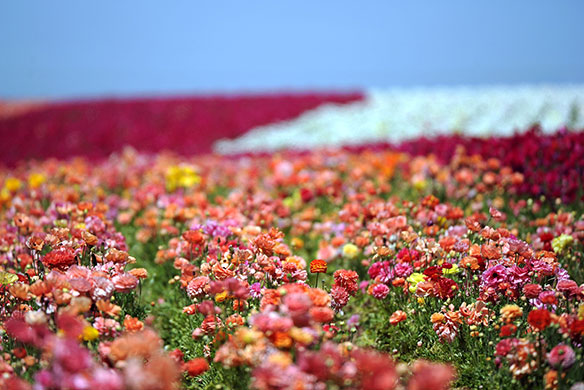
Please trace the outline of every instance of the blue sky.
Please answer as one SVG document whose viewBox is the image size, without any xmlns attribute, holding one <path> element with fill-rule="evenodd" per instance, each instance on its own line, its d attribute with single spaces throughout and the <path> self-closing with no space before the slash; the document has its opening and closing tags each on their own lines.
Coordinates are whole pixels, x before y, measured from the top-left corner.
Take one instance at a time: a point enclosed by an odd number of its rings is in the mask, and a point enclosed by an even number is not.
<svg viewBox="0 0 584 390">
<path fill-rule="evenodd" d="M 168 1 L 130 0 L 118 1 L 38 1 L 5 1 L 0 4 L 0 98 L 60 98 L 216 92 L 236 92 L 404 86 L 542 83 L 584 83 L 584 1 L 495 0 L 489 1 L 302 1 L 252 1 Z"/>
</svg>

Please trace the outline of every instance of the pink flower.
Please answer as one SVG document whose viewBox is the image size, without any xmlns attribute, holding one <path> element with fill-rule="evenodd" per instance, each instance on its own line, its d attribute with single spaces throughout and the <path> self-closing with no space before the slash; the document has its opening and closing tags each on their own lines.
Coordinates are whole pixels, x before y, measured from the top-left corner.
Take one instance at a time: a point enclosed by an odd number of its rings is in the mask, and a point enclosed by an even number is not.
<svg viewBox="0 0 584 390">
<path fill-rule="evenodd" d="M 209 291 L 210 285 L 209 286 L 210 279 L 205 276 L 198 276 L 189 282 L 186 288 L 187 293 L 191 299 L 205 295 Z"/>
<path fill-rule="evenodd" d="M 500 264 L 486 270 L 481 276 L 482 280 L 482 284 L 487 287 L 497 288 L 499 284 L 507 280 L 508 271 L 506 267 Z"/>
<path fill-rule="evenodd" d="M 378 299 L 382 299 L 386 298 L 389 293 L 390 290 L 388 286 L 384 284 L 378 284 L 373 287 L 372 291 L 372 295 L 376 298 Z"/>
<path fill-rule="evenodd" d="M 413 268 L 410 264 L 406 263 L 398 263 L 394 268 L 396 275 L 400 277 L 405 278 L 409 276 L 413 272 Z"/>
<path fill-rule="evenodd" d="M 346 289 L 342 287 L 337 286 L 333 286 L 331 290 L 331 295 L 332 301 L 331 305 L 335 310 L 339 310 L 347 304 L 349 299 L 349 295 Z"/>
<path fill-rule="evenodd" d="M 125 292 L 123 293 L 129 292 L 136 288 L 138 284 L 138 279 L 130 273 L 122 273 L 124 274 L 117 275 L 112 278 L 112 281 L 117 292 Z"/>
<path fill-rule="evenodd" d="M 551 366 L 556 367 L 568 368 L 574 364 L 576 359 L 575 353 L 572 348 L 564 344 L 559 344 L 552 349 L 547 355 L 548 361 Z"/>
<path fill-rule="evenodd" d="M 422 390 L 426 389 L 439 390 L 444 390 L 448 389 L 450 384 L 455 378 L 455 370 L 449 365 L 427 362 L 429 361 L 419 360 L 414 363 L 413 368 L 413 375 L 408 384 L 408 390 Z"/>
</svg>

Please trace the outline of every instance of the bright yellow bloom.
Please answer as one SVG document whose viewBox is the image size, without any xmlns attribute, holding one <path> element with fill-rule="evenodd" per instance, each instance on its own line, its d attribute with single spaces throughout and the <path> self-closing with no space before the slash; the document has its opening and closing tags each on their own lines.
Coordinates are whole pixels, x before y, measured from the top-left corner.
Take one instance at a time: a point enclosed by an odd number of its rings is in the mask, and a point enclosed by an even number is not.
<svg viewBox="0 0 584 390">
<path fill-rule="evenodd" d="M 166 177 L 166 186 L 168 191 L 173 191 L 180 187 L 185 188 L 189 188 L 199 183 L 201 180 L 194 167 L 187 165 L 175 165 L 177 166 L 172 166 L 167 169 L 165 179 Z"/>
<path fill-rule="evenodd" d="M 19 179 L 12 177 L 10 177 L 5 180 L 4 187 L 7 191 L 14 192 L 18 190 L 22 187 L 22 183 Z"/>
<path fill-rule="evenodd" d="M 100 336 L 98 330 L 91 326 L 87 326 L 83 329 L 82 334 L 82 336 L 83 340 L 87 341 L 91 341 L 96 339 Z"/>
<path fill-rule="evenodd" d="M 573 243 L 574 239 L 571 235 L 563 234 L 554 238 L 552 241 L 552 247 L 555 253 L 560 253 L 564 251 L 566 247 L 568 247 Z"/>
<path fill-rule="evenodd" d="M 414 188 L 415 188 L 420 191 L 424 190 L 428 185 L 428 182 L 425 180 L 418 180 L 413 183 Z"/>
<path fill-rule="evenodd" d="M 424 274 L 420 273 L 413 273 L 405 280 L 410 283 L 409 290 L 410 292 L 415 293 L 417 288 L 418 283 L 419 283 L 425 280 Z"/>
<path fill-rule="evenodd" d="M 39 173 L 34 173 L 30 174 L 28 179 L 28 183 L 31 188 L 37 188 L 46 181 L 46 177 L 43 174 Z"/>
<path fill-rule="evenodd" d="M 253 344 L 258 341 L 262 337 L 262 333 L 260 332 L 249 329 L 242 327 L 236 331 L 236 337 L 244 343 L 247 344 Z"/>
<path fill-rule="evenodd" d="M 228 292 L 226 291 L 224 291 L 220 293 L 215 295 L 215 301 L 219 303 L 225 301 L 228 297 Z"/>
<path fill-rule="evenodd" d="M 459 267 L 455 264 L 452 264 L 452 268 L 448 269 L 447 268 L 443 268 L 442 271 L 443 275 L 454 275 L 459 273 L 460 271 Z"/>
</svg>

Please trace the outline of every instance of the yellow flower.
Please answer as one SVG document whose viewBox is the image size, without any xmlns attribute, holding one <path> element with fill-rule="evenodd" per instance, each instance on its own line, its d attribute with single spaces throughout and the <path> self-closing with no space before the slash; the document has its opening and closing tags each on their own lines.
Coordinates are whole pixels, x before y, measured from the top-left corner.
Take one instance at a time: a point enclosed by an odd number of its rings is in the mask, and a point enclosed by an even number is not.
<svg viewBox="0 0 584 390">
<path fill-rule="evenodd" d="M 177 166 L 172 166 L 167 169 L 165 177 L 166 179 L 166 186 L 168 191 L 173 191 L 180 187 L 185 188 L 189 188 L 200 182 L 201 178 L 196 172 L 195 168 L 191 166 L 187 165 L 175 165 Z"/>
<path fill-rule="evenodd" d="M 419 283 L 425 280 L 424 274 L 420 273 L 413 273 L 406 279 L 410 284 L 409 288 L 410 292 L 415 293 L 417 288 L 418 283 Z"/>
<path fill-rule="evenodd" d="M 83 329 L 82 334 L 82 336 L 83 340 L 87 341 L 91 341 L 96 339 L 100 336 L 98 330 L 91 326 L 87 326 Z"/>
<path fill-rule="evenodd" d="M 20 189 L 22 185 L 22 183 L 19 179 L 12 177 L 8 177 L 10 178 L 7 178 L 4 184 L 4 188 L 10 192 L 14 192 Z"/>
<path fill-rule="evenodd" d="M 291 239 L 291 245 L 296 249 L 302 249 L 304 246 L 304 242 L 301 238 L 295 237 Z"/>
<path fill-rule="evenodd" d="M 552 247 L 555 253 L 560 253 L 564 251 L 566 247 L 570 246 L 573 243 L 574 239 L 571 235 L 563 234 L 554 238 L 552 241 Z"/>
<path fill-rule="evenodd" d="M 11 195 L 9 190 L 5 187 L 0 190 L 0 201 L 6 201 L 10 199 L 11 199 Z"/>
<path fill-rule="evenodd" d="M 424 190 L 428 185 L 428 182 L 425 180 L 418 180 L 413 183 L 414 188 L 415 188 L 420 191 Z"/>
<path fill-rule="evenodd" d="M 359 248 L 355 245 L 350 243 L 343 245 L 343 255 L 346 257 L 350 258 L 354 258 L 358 255 L 359 251 Z"/>
<path fill-rule="evenodd" d="M 446 268 L 443 268 L 442 271 L 443 275 L 454 275 L 459 273 L 460 271 L 459 267 L 455 264 L 452 264 L 452 266 L 450 269 Z"/>
<path fill-rule="evenodd" d="M 291 208 L 293 206 L 294 202 L 293 198 L 291 197 L 285 197 L 282 202 L 286 207 Z"/>
<path fill-rule="evenodd" d="M 224 291 L 220 293 L 215 295 L 215 301 L 219 303 L 225 301 L 228 297 L 228 292 L 226 291 Z"/>
<path fill-rule="evenodd" d="M 259 340 L 260 340 L 261 336 L 262 336 L 261 332 L 256 331 L 242 327 L 238 329 L 236 333 L 236 337 L 244 343 L 247 344 L 253 344 Z"/>
<path fill-rule="evenodd" d="M 584 303 L 583 303 L 579 305 L 578 313 L 578 317 L 581 321 L 582 320 L 584 319 Z"/>
<path fill-rule="evenodd" d="M 33 173 L 29 175 L 28 182 L 30 187 L 33 188 L 37 188 L 46 181 L 46 177 L 43 174 L 39 173 Z"/>
</svg>

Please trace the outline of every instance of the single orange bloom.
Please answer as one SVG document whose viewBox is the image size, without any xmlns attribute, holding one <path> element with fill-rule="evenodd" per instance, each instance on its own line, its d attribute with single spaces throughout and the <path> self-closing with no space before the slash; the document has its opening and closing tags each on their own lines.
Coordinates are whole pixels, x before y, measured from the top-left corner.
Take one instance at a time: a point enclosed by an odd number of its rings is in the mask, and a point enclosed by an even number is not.
<svg viewBox="0 0 584 390">
<path fill-rule="evenodd" d="M 278 348 L 286 349 L 291 347 L 293 342 L 292 338 L 285 332 L 275 332 L 272 337 L 273 341 L 273 344 Z"/>
<path fill-rule="evenodd" d="M 434 323 L 440 323 L 444 321 L 445 317 L 442 313 L 433 313 L 431 317 L 431 322 Z"/>
<path fill-rule="evenodd" d="M 134 268 L 129 271 L 130 274 L 139 279 L 144 279 L 148 277 L 148 273 L 146 269 L 144 268 Z"/>
<path fill-rule="evenodd" d="M 390 316 L 389 323 L 394 326 L 401 322 L 406 320 L 407 319 L 407 315 L 404 311 L 398 310 L 397 310 Z"/>
<path fill-rule="evenodd" d="M 142 330 L 144 326 L 143 322 L 134 317 L 132 317 L 128 315 L 127 314 L 123 322 L 124 328 L 129 332 L 136 332 Z"/>
<path fill-rule="evenodd" d="M 327 265 L 326 261 L 320 259 L 316 259 L 311 262 L 310 267 L 310 272 L 313 273 L 326 273 L 327 271 Z"/>
</svg>

